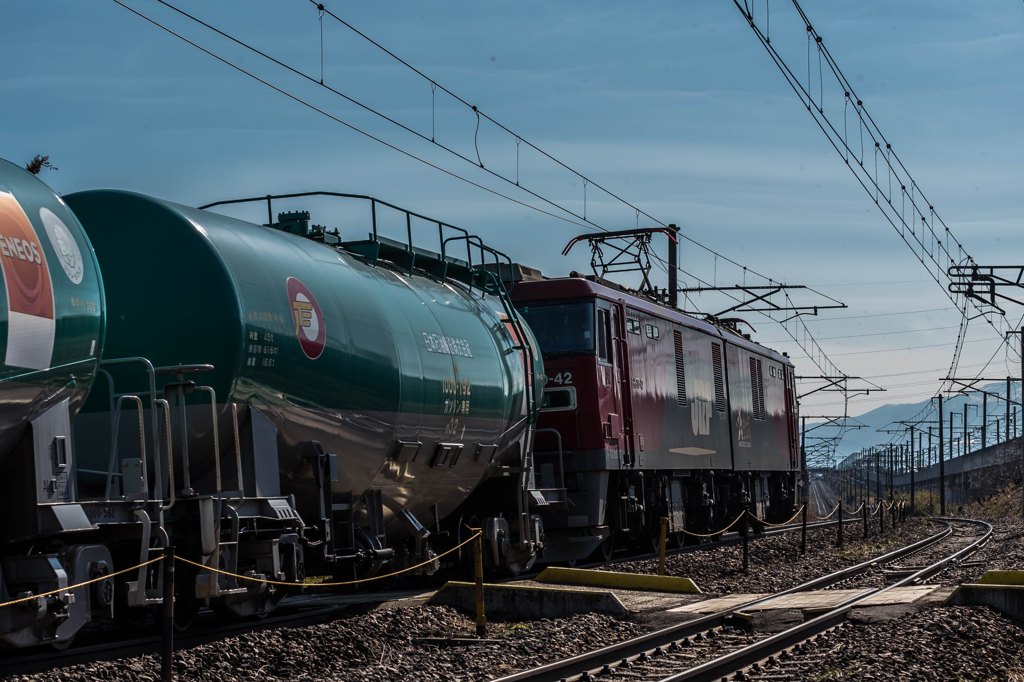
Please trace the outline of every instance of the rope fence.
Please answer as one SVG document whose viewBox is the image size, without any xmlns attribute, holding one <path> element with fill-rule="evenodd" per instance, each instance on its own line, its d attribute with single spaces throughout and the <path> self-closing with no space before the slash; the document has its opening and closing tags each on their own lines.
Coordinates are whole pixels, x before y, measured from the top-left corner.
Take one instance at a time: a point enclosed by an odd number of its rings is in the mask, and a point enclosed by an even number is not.
<svg viewBox="0 0 1024 682">
<path fill-rule="evenodd" d="M 822 521 L 827 520 L 837 513 L 840 508 L 841 503 L 837 503 L 836 507 L 826 516 L 816 516 L 815 519 L 817 521 Z"/>
<path fill-rule="evenodd" d="M 212 572 L 245 581 L 279 586 L 309 588 L 322 587 L 336 587 L 352 585 L 382 580 L 419 569 L 455 552 L 481 537 L 482 533 L 477 532 L 461 543 L 425 561 L 390 573 L 364 578 L 346 581 L 324 582 L 314 583 L 277 581 L 238 574 L 205 565 L 176 555 L 174 561 Z M 0 608 L 18 605 L 54 595 L 69 593 L 77 589 L 125 574 L 164 560 L 164 556 L 159 556 L 145 562 L 68 586 L 11 600 L 0 604 Z"/>
<path fill-rule="evenodd" d="M 709 533 L 703 534 L 691 532 L 681 528 L 678 532 L 691 537 L 702 538 L 712 538 L 727 532 L 738 523 L 749 513 L 748 510 L 744 510 L 736 519 L 722 529 Z"/>
<path fill-rule="evenodd" d="M 480 538 L 483 534 L 478 531 L 457 545 L 425 561 L 385 574 L 351 580 L 313 583 L 280 581 L 244 575 L 205 565 L 180 556 L 174 556 L 175 561 L 209 572 L 247 582 L 286 587 L 313 588 L 320 587 L 326 588 L 348 586 L 383 580 L 417 570 L 437 561 L 459 550 Z M 41 593 L 18 598 L 0 603 L 0 608 L 26 603 L 50 596 L 69 593 L 75 590 L 134 571 L 164 560 L 164 555 L 114 572 L 104 574 L 75 584 Z M 775 524 L 759 519 L 748 510 L 744 510 L 731 522 L 719 530 L 709 533 L 697 533 L 683 529 L 676 531 L 688 536 L 698 538 L 712 538 L 728 532 L 748 516 L 754 521 L 766 527 L 777 528 L 790 526 L 805 509 L 803 504 L 787 521 Z M 903 501 L 888 503 L 880 500 L 873 509 L 863 500 L 861 505 L 849 514 L 855 517 L 867 508 L 870 516 L 877 516 L 883 509 L 891 514 L 894 508 L 905 506 Z M 827 520 L 837 513 L 841 506 L 840 502 L 828 515 L 815 518 L 819 521 Z"/>
<path fill-rule="evenodd" d="M 770 523 L 766 521 L 758 519 L 758 522 L 766 527 L 773 528 L 779 528 L 787 526 L 794 523 L 798 516 L 800 516 L 806 505 L 802 505 L 787 521 L 777 524 Z M 750 515 L 751 517 L 756 519 L 756 517 L 748 511 L 746 513 Z"/>
<path fill-rule="evenodd" d="M 246 581 L 277 586 L 310 588 L 315 587 L 335 587 L 355 585 L 381 580 L 413 571 L 430 564 L 458 550 L 481 537 L 483 533 L 477 532 L 461 543 L 425 561 L 390 573 L 346 581 L 323 582 L 313 583 L 280 581 L 243 575 L 208 566 L 182 557 L 175 557 L 176 561 L 214 573 Z"/>
<path fill-rule="evenodd" d="M 68 592 L 139 569 L 163 560 L 164 556 L 159 556 L 137 565 L 114 572 L 105 574 L 73 585 L 48 591 L 41 593 L 15 599 L 0 604 L 0 608 L 6 607 L 28 602 L 42 598 Z"/>
</svg>

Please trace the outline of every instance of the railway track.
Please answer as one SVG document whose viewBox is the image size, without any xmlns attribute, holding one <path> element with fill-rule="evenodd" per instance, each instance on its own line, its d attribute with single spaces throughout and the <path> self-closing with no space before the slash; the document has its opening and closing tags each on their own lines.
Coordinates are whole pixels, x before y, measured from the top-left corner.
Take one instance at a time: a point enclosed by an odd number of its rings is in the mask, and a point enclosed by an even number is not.
<svg viewBox="0 0 1024 682">
<path fill-rule="evenodd" d="M 342 616 L 352 608 L 415 596 L 432 588 L 432 581 L 413 588 L 350 594 L 311 594 L 286 597 L 275 613 L 261 620 L 225 621 L 211 612 L 204 611 L 191 630 L 175 634 L 175 649 L 182 649 L 259 630 L 283 627 L 299 627 L 323 623 Z M 0 653 L 0 676 L 45 672 L 57 667 L 150 654 L 158 654 L 161 642 L 159 624 L 147 622 L 129 632 L 121 628 L 81 633 L 74 644 L 64 650 L 44 649 Z M 667 554 L 687 554 L 742 543 L 742 534 L 730 532 L 711 542 L 667 550 Z M 617 563 L 652 557 L 655 553 L 645 552 L 619 556 L 608 562 L 595 562 L 582 567 L 613 566 Z M 800 523 L 752 534 L 751 539 L 800 531 Z M 808 522 L 808 529 L 834 526 L 837 521 Z M 513 578 L 517 580 L 537 575 L 537 570 Z"/>
<path fill-rule="evenodd" d="M 791 661 L 799 657 L 801 643 L 827 630 L 841 626 L 850 610 L 868 598 L 897 587 L 919 584 L 952 563 L 980 549 L 991 535 L 992 526 L 982 521 L 938 519 L 945 527 L 939 532 L 916 543 L 781 592 L 594 651 L 501 678 L 492 682 L 618 681 L 659 680 L 663 682 L 680 682 L 684 680 L 719 680 L 771 657 L 773 661 Z M 929 552 L 929 563 L 883 587 L 877 587 L 846 600 L 830 611 L 784 631 L 773 635 L 749 633 L 742 625 L 740 614 L 779 596 L 836 585 L 880 566 L 905 562 L 900 568 L 905 571 L 909 557 L 922 557 L 925 551 Z M 980 531 L 974 533 L 954 533 L 954 527 L 972 526 Z"/>
</svg>

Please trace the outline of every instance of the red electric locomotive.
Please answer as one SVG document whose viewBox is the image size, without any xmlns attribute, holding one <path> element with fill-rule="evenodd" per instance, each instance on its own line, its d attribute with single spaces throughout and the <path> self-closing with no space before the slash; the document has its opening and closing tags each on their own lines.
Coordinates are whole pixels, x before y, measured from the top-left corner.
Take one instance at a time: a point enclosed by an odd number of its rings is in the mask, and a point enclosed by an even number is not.
<svg viewBox="0 0 1024 682">
<path fill-rule="evenodd" d="M 523 268 L 512 297 L 537 338 L 544 358 L 547 381 L 535 439 L 535 467 L 538 489 L 565 490 L 564 499 L 553 499 L 542 516 L 546 535 L 545 561 L 574 561 L 592 554 L 608 556 L 617 542 L 657 543 L 660 517 L 668 517 L 670 532 L 680 541 L 682 529 L 697 533 L 715 532 L 747 508 L 764 520 L 777 520 L 793 512 L 799 466 L 797 412 L 793 365 L 788 357 L 753 342 L 733 330 L 702 321 L 594 277 L 544 278 Z"/>
</svg>

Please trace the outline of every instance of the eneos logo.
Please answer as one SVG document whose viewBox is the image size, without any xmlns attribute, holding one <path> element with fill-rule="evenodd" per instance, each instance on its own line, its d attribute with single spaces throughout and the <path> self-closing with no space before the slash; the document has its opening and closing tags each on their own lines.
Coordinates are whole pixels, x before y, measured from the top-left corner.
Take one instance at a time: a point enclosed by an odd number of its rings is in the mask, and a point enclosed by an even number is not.
<svg viewBox="0 0 1024 682">
<path fill-rule="evenodd" d="M 304 284 L 294 277 L 288 277 L 286 283 L 288 297 L 294 323 L 296 336 L 305 355 L 310 359 L 317 359 L 324 351 L 326 340 L 326 326 L 322 312 L 312 293 Z"/>
<path fill-rule="evenodd" d="M 55 334 L 55 306 L 52 283 L 45 255 L 35 229 L 19 203 L 12 193 L 0 190 L 0 273 L 6 288 L 5 298 L 0 288 L 0 306 L 6 299 L 7 325 L 6 350 L 3 361 L 7 366 L 43 370 L 50 366 Z"/>
<path fill-rule="evenodd" d="M 70 281 L 76 285 L 81 284 L 84 274 L 82 255 L 77 243 L 70 231 L 61 219 L 49 209 L 44 207 L 39 210 L 40 218 L 58 257 L 58 261 Z"/>
</svg>

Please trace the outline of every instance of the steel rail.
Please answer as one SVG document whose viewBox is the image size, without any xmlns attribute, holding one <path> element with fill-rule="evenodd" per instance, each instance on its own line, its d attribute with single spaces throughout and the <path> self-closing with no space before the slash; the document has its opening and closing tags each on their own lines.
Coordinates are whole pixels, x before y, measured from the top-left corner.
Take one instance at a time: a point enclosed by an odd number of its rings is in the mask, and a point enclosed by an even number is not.
<svg viewBox="0 0 1024 682">
<path fill-rule="evenodd" d="M 830 611 L 806 622 L 733 652 L 680 673 L 664 678 L 659 682 L 711 682 L 732 674 L 754 663 L 767 658 L 834 627 L 845 621 L 847 615 L 855 606 L 869 598 L 906 585 L 917 584 L 940 571 L 950 563 L 975 552 L 987 543 L 993 532 L 991 524 L 978 520 L 939 518 L 938 521 L 947 523 L 947 538 L 952 532 L 951 522 L 964 522 L 981 526 L 985 531 L 982 536 L 965 547 L 888 586 L 851 598 Z"/>
<path fill-rule="evenodd" d="M 577 675 L 599 670 L 606 665 L 611 665 L 673 642 L 722 625 L 742 611 L 754 607 L 777 597 L 827 586 L 847 579 L 882 563 L 887 563 L 911 554 L 942 541 L 952 534 L 952 527 L 947 524 L 946 528 L 933 535 L 904 547 L 771 595 L 752 600 L 728 609 L 691 620 L 599 649 L 493 680 L 492 682 L 555 682 Z"/>
</svg>

